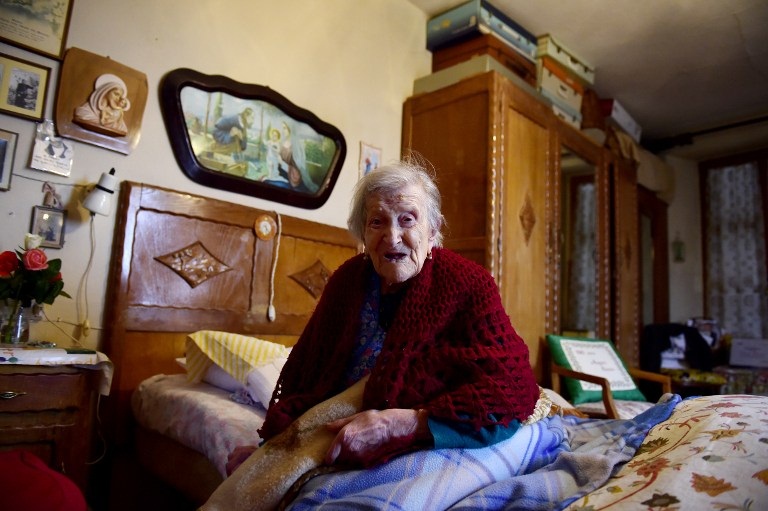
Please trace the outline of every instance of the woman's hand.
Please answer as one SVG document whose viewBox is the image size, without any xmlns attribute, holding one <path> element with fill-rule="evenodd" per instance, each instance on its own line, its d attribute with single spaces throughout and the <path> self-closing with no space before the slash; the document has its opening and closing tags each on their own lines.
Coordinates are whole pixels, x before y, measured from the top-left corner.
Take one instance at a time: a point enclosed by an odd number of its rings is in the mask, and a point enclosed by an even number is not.
<svg viewBox="0 0 768 511">
<path fill-rule="evenodd" d="M 388 409 L 386 410 L 368 410 L 327 424 L 328 428 L 337 434 L 325 456 L 325 464 L 341 463 L 346 464 L 368 466 L 410 447 L 418 441 L 431 438 L 427 421 L 427 414 L 426 410 L 398 409 Z"/>
</svg>

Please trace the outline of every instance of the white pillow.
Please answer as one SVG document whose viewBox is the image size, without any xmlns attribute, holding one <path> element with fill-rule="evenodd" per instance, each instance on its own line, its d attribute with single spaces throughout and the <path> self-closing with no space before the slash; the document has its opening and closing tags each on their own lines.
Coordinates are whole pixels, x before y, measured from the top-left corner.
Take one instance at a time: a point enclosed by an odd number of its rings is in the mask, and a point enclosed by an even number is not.
<svg viewBox="0 0 768 511">
<path fill-rule="evenodd" d="M 274 390 L 283 367 L 288 358 L 279 357 L 256 367 L 248 373 L 246 389 L 253 400 L 259 402 L 266 408 L 268 408 Z"/>
<path fill-rule="evenodd" d="M 211 364 L 202 377 L 202 381 L 227 391 L 235 392 L 246 387 L 239 382 L 220 367 L 214 364 Z M 187 366 L 186 358 L 177 358 L 176 361 L 186 372 Z"/>
</svg>

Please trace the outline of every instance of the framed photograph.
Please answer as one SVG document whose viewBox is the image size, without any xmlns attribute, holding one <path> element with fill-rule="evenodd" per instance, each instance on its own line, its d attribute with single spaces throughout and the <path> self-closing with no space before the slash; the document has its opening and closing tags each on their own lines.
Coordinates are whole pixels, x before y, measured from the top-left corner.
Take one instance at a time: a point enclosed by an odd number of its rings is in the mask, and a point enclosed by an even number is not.
<svg viewBox="0 0 768 511">
<path fill-rule="evenodd" d="M 381 149 L 373 146 L 361 141 L 360 144 L 360 152 L 359 167 L 360 177 L 364 176 L 381 165 Z"/>
<path fill-rule="evenodd" d="M 73 0 L 37 0 L 33 1 L 0 1 L 0 39 L 13 45 L 55 59 L 60 59 L 64 49 L 72 11 Z"/>
<path fill-rule="evenodd" d="M 48 83 L 50 74 L 50 68 L 0 53 L 0 111 L 20 117 L 37 121 L 42 120 L 45 110 Z"/>
<path fill-rule="evenodd" d="M 42 247 L 57 248 L 62 248 L 64 244 L 64 228 L 66 216 L 66 210 L 42 206 L 34 206 L 33 211 L 30 232 L 39 235 L 43 238 L 41 245 Z"/>
<path fill-rule="evenodd" d="M 146 74 L 108 58 L 77 48 L 69 48 L 64 56 L 58 83 L 55 118 L 57 130 L 61 136 L 115 151 L 124 154 L 129 154 L 139 142 L 142 121 L 148 93 L 148 83 Z"/>
<path fill-rule="evenodd" d="M 14 159 L 18 134 L 0 128 L 0 190 L 6 191 L 10 189 L 10 185 L 13 169 Z"/>
<path fill-rule="evenodd" d="M 310 209 L 318 208 L 327 201 L 336 182 L 346 155 L 346 143 L 341 132 L 309 111 L 294 104 L 274 90 L 264 86 L 239 83 L 226 77 L 205 75 L 189 69 L 177 69 L 164 76 L 160 88 L 160 100 L 164 120 L 174 154 L 182 170 L 191 180 L 207 186 Z"/>
</svg>

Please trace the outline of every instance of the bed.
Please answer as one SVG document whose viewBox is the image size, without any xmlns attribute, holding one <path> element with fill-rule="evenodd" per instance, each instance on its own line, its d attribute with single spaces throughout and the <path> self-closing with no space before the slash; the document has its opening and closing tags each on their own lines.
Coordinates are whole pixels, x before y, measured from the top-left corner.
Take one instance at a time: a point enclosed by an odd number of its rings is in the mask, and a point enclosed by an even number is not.
<svg viewBox="0 0 768 511">
<path fill-rule="evenodd" d="M 289 346 L 298 338 L 331 271 L 359 250 L 354 239 L 343 229 L 205 197 L 125 180 L 121 185 L 108 281 L 106 332 L 103 349 L 113 362 L 115 368 L 110 399 L 104 404 L 104 430 L 115 452 L 135 454 L 144 468 L 197 502 L 203 501 L 222 480 L 221 471 L 198 451 L 153 430 L 141 427 L 133 418 L 132 394 L 144 380 L 163 374 L 168 385 L 185 383 L 184 370 L 176 359 L 185 357 L 188 333 L 210 330 L 248 335 Z M 200 386 L 186 389 L 194 401 Z M 204 391 L 216 393 L 217 388 L 203 387 Z"/>
<path fill-rule="evenodd" d="M 441 509 L 691 509 L 768 509 L 768 397 L 740 395 L 710 396 L 688 399 L 669 394 L 647 412 L 630 421 L 584 419 L 568 412 L 563 401 L 508 441 L 486 449 L 426 451 L 403 455 L 371 470 L 329 470 L 316 460 L 323 447 L 323 410 L 354 410 L 356 396 L 338 396 L 344 406 L 324 402 L 315 416 L 302 417 L 302 429 L 279 434 L 228 478 L 224 469 L 226 455 L 237 445 L 258 443 L 256 432 L 264 413 L 264 393 L 305 324 L 330 272 L 359 249 L 354 241 L 341 229 L 199 196 L 128 182 L 122 184 L 109 284 L 110 314 L 105 350 L 116 366 L 108 417 L 115 445 L 130 445 L 143 467 L 205 509 L 313 509 L 322 504 L 332 509 L 364 508 Z M 245 377 L 222 383 L 219 362 L 192 369 L 196 352 L 212 343 L 234 345 L 266 342 L 276 352 Z M 191 434 L 189 424 L 208 425 L 211 432 L 229 431 L 222 438 L 199 429 Z M 179 274 L 180 267 L 193 267 L 195 271 Z"/>
</svg>

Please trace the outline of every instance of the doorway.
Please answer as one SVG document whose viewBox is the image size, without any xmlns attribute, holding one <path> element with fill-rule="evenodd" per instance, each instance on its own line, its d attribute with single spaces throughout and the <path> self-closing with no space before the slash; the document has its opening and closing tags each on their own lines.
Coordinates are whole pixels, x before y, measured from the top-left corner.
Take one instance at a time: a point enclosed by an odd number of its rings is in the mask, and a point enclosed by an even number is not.
<svg viewBox="0 0 768 511">
<path fill-rule="evenodd" d="M 640 274 L 640 332 L 644 325 L 655 323 L 669 323 L 669 264 L 668 253 L 667 204 L 657 197 L 655 193 L 642 185 L 638 185 L 638 229 L 640 240 L 639 268 Z"/>
</svg>

